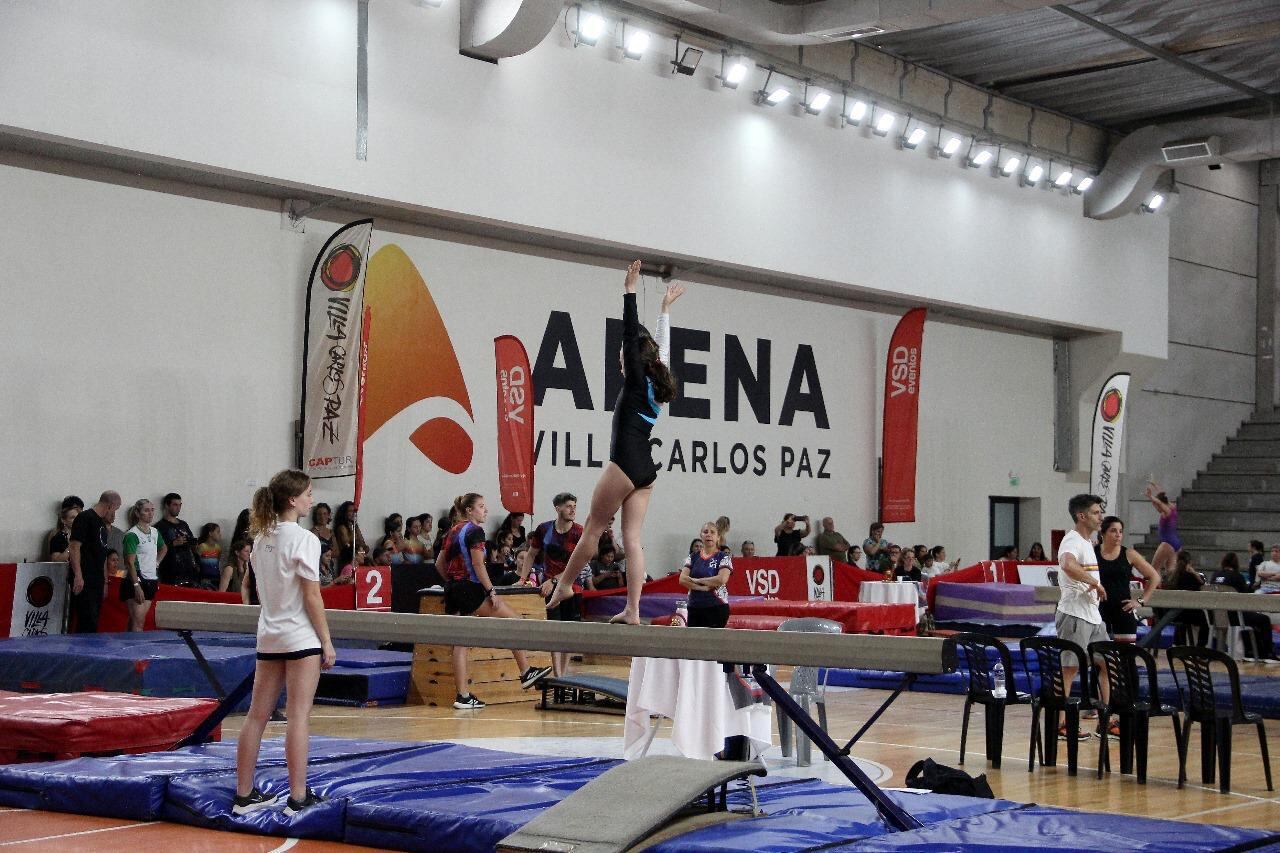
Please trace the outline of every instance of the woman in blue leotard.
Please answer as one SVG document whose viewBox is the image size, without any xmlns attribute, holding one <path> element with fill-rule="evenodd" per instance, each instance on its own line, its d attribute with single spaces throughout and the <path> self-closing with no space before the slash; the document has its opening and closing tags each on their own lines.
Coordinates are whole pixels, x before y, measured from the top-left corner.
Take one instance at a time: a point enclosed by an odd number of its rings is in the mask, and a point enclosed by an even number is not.
<svg viewBox="0 0 1280 853">
<path fill-rule="evenodd" d="M 1166 492 L 1155 481 L 1148 481 L 1144 494 L 1151 502 L 1159 514 L 1159 519 L 1157 527 L 1160 542 L 1153 556 L 1151 564 L 1160 575 L 1162 579 L 1167 577 L 1175 562 L 1177 553 L 1183 548 L 1177 528 L 1178 514 L 1176 506 L 1169 500 Z"/>
<path fill-rule="evenodd" d="M 613 619 L 639 625 L 639 599 L 646 574 L 640 536 L 658 468 L 651 458 L 650 436 L 662 405 L 676 397 L 676 382 L 667 365 L 669 330 L 669 307 L 685 292 L 682 284 L 669 284 L 663 298 L 656 342 L 639 323 L 635 290 L 640 272 L 640 260 L 629 265 L 625 280 L 622 363 L 625 382 L 614 407 L 609 460 L 594 490 L 589 513 L 581 538 L 547 603 L 554 608 L 573 594 L 572 581 L 596 554 L 598 543 L 611 518 L 621 509 L 622 544 L 627 557 L 627 607 Z"/>
</svg>

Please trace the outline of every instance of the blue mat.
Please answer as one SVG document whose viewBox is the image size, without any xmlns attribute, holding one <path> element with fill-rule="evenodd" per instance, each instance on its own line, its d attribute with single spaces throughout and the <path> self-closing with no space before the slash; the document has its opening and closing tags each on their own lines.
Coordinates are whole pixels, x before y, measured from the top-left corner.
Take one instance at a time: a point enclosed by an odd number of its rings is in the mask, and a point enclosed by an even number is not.
<svg viewBox="0 0 1280 853">
<path fill-rule="evenodd" d="M 75 692 L 99 690 L 163 697 L 215 697 L 214 690 L 184 641 L 175 632 L 153 631 L 148 632 L 15 638 L 0 641 L 0 689 L 21 692 Z M 322 678 L 316 703 L 356 705 L 404 703 L 407 694 L 412 654 L 346 646 L 338 649 L 338 666 Z M 194 638 L 220 683 L 228 692 L 251 672 L 255 664 L 255 636 L 215 632 L 196 632 Z M 247 710 L 248 698 L 237 709 Z"/>
<path fill-rule="evenodd" d="M 0 767 L 0 804 L 145 820 L 160 818 L 197 826 L 307 838 L 330 839 L 394 849 L 491 850 L 496 842 L 618 762 L 606 759 L 530 756 L 443 743 L 370 742 L 313 737 L 309 782 L 330 800 L 288 820 L 278 808 L 238 818 L 228 810 L 234 784 L 234 744 L 211 744 L 175 752 Z M 1034 848 L 1076 852 L 1127 849 L 1150 851 L 1222 850 L 1244 846 L 1255 849 L 1280 838 L 1261 831 L 1079 812 L 992 800 L 892 791 L 891 796 L 927 826 L 911 833 L 886 833 L 871 805 L 853 789 L 813 780 L 767 779 L 757 785 L 758 800 L 766 815 L 704 828 L 667 841 L 653 849 L 667 853 L 739 849 L 777 853 L 823 850 L 1004 850 Z M 264 742 L 257 782 L 267 792 L 281 792 L 287 783 L 280 740 Z M 745 810 L 751 801 L 745 786 L 737 785 L 730 791 L 730 808 Z"/>
</svg>

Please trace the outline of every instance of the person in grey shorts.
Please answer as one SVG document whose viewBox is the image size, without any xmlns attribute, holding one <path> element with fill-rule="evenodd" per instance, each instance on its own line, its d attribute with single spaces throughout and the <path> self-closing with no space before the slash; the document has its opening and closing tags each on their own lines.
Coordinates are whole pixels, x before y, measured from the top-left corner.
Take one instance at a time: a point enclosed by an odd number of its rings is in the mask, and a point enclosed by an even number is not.
<svg viewBox="0 0 1280 853">
<path fill-rule="evenodd" d="M 1059 547 L 1059 567 L 1063 577 L 1060 582 L 1061 593 L 1055 618 L 1058 637 L 1086 649 L 1091 642 L 1109 640 L 1098 605 L 1107 598 L 1099 578 L 1098 563 L 1092 540 L 1101 525 L 1103 515 L 1100 497 L 1089 494 L 1080 494 L 1070 499 L 1068 507 L 1074 526 L 1064 537 Z M 1079 667 L 1087 664 L 1079 660 L 1076 667 L 1063 666 L 1063 683 L 1068 692 Z M 1099 682 L 1099 695 L 1104 703 L 1109 699 L 1107 682 L 1103 672 Z"/>
</svg>

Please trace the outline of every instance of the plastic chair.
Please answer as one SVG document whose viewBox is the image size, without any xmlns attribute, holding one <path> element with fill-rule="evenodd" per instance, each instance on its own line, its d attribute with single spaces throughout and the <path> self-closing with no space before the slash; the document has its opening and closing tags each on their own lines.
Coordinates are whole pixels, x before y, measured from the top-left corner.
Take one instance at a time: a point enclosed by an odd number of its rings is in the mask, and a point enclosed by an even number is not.
<svg viewBox="0 0 1280 853">
<path fill-rule="evenodd" d="M 1268 792 L 1273 790 L 1272 779 L 1264 722 L 1259 714 L 1243 711 L 1238 666 L 1228 654 L 1213 650 L 1182 646 L 1167 649 L 1168 660 L 1176 675 L 1178 664 L 1183 668 L 1186 684 L 1185 692 L 1180 680 L 1178 688 L 1186 719 L 1179 742 L 1179 788 L 1185 783 L 1187 754 L 1192 723 L 1200 723 L 1201 743 L 1202 781 L 1208 785 L 1214 781 L 1216 756 L 1221 792 L 1228 793 L 1230 786 L 1232 728 L 1236 725 L 1254 725 L 1257 730 Z M 1225 669 L 1231 692 L 1230 707 L 1219 708 L 1215 692 L 1214 663 Z"/>
<path fill-rule="evenodd" d="M 1090 706 L 1089 666 L 1079 666 L 1081 696 L 1070 696 L 1071 685 L 1065 683 L 1062 670 L 1062 654 L 1067 653 L 1075 655 L 1075 661 L 1082 662 L 1088 660 L 1085 651 L 1075 643 L 1054 637 L 1032 637 L 1021 640 L 1020 648 L 1025 670 L 1030 674 L 1029 655 L 1036 657 L 1039 674 L 1038 689 L 1031 696 L 1032 722 L 1029 747 L 1028 772 L 1033 772 L 1039 750 L 1041 766 L 1056 766 L 1059 714 L 1065 714 L 1068 733 L 1067 750 L 1068 775 L 1074 776 L 1077 772 L 1079 719 L 1081 707 Z M 1041 722 L 1042 711 L 1044 719 L 1043 728 Z"/>
<path fill-rule="evenodd" d="M 819 724 L 823 731 L 827 731 L 827 715 L 825 697 L 826 677 L 819 681 L 817 674 L 817 667 L 797 666 L 793 670 L 788 692 L 794 697 L 808 714 L 811 701 L 816 704 Z M 777 631 L 835 634 L 843 633 L 843 626 L 835 621 L 811 617 L 787 619 L 778 625 Z M 783 755 L 789 757 L 791 753 L 792 721 L 779 711 L 778 716 L 779 739 Z M 796 739 L 797 766 L 809 766 L 811 762 L 810 739 L 797 732 Z"/>
<path fill-rule="evenodd" d="M 1099 711 L 1099 745 L 1098 777 L 1110 770 L 1109 731 L 1111 717 L 1116 717 L 1119 725 L 1120 769 L 1122 773 L 1134 772 L 1135 755 L 1137 781 L 1144 785 L 1146 781 L 1150 718 L 1154 716 L 1171 716 L 1176 742 L 1181 744 L 1181 729 L 1176 708 L 1162 704 L 1159 697 L 1156 661 L 1149 652 L 1131 643 L 1104 641 L 1089 644 L 1090 657 L 1101 657 L 1106 669 L 1098 679 L 1106 678 L 1109 696 L 1105 706 L 1100 699 L 1094 702 Z M 1140 663 L 1144 672 L 1139 672 Z"/>
<path fill-rule="evenodd" d="M 1250 628 L 1244 626 L 1239 613 L 1216 610 L 1205 610 L 1206 621 L 1209 626 L 1210 635 L 1208 646 L 1224 652 L 1236 660 L 1246 657 L 1255 659 L 1259 657 L 1257 639 Z M 1235 588 L 1223 583 L 1216 583 L 1208 586 L 1213 592 L 1237 593 Z M 1250 650 L 1247 654 L 1244 652 L 1246 639 Z"/>
<path fill-rule="evenodd" d="M 982 704 L 984 708 L 987 759 L 996 770 L 1000 768 L 1003 741 L 1005 710 L 1008 705 L 1030 704 L 1031 696 L 1016 690 L 1011 656 L 1007 647 L 994 637 L 977 633 L 966 632 L 953 635 L 947 640 L 958 652 L 963 650 L 969 673 L 969 684 L 964 707 L 960 749 L 960 764 L 964 765 L 968 726 L 973 704 Z M 991 668 L 987 651 L 994 649 L 1004 669 L 1006 682 L 1005 697 L 993 696 Z"/>
</svg>

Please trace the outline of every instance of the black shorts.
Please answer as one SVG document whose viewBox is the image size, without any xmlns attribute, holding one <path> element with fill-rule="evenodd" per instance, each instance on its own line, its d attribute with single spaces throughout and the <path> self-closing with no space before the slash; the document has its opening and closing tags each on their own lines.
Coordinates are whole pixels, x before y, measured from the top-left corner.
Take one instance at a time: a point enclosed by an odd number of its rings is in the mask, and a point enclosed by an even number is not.
<svg viewBox="0 0 1280 853">
<path fill-rule="evenodd" d="M 728 604 L 720 604 L 703 607 L 689 607 L 687 613 L 687 627 L 725 628 L 730 614 L 730 608 Z"/>
<path fill-rule="evenodd" d="M 1133 613 L 1125 611 L 1119 604 L 1114 604 L 1109 600 L 1101 603 L 1100 614 L 1107 629 L 1112 636 L 1136 636 L 1138 624 L 1137 620 Z"/>
<path fill-rule="evenodd" d="M 488 597 L 488 592 L 483 585 L 475 581 L 467 580 L 450 581 L 445 584 L 444 603 L 446 613 L 450 615 L 471 615 L 482 606 Z"/>
<path fill-rule="evenodd" d="M 309 648 L 290 652 L 281 652 L 277 653 L 259 652 L 256 655 L 257 660 L 269 661 L 276 660 L 296 660 L 314 656 L 318 656 L 322 654 L 321 648 Z"/>
<path fill-rule="evenodd" d="M 581 608 L 581 594 L 576 593 L 557 606 L 546 608 L 546 619 L 554 621 L 564 621 L 569 622 L 582 621 Z"/>
<path fill-rule="evenodd" d="M 154 601 L 159 581 L 140 577 L 140 582 L 144 595 L 146 601 Z M 134 600 L 134 588 L 127 576 L 121 580 L 119 592 L 119 601 L 126 602 Z"/>
</svg>

